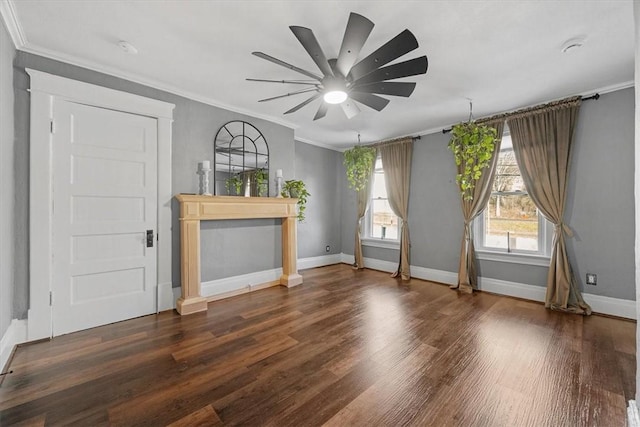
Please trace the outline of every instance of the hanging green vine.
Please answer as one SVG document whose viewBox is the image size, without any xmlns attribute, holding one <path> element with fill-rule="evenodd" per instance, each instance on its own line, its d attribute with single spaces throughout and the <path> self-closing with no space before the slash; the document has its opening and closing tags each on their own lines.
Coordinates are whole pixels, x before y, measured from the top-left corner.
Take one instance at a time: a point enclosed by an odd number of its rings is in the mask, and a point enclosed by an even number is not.
<svg viewBox="0 0 640 427">
<path fill-rule="evenodd" d="M 451 132 L 452 136 L 448 146 L 454 155 L 455 162 L 457 166 L 463 165 L 464 167 L 461 173 L 457 174 L 456 181 L 458 183 L 463 199 L 469 201 L 473 199 L 473 192 L 476 182 L 482 175 L 482 171 L 489 166 L 492 158 L 497 138 L 497 132 L 494 127 L 483 125 L 479 125 L 472 121 L 465 123 L 461 123 L 453 127 Z"/>
<path fill-rule="evenodd" d="M 229 195 L 231 195 L 231 189 L 233 188 L 235 191 L 235 195 L 241 195 L 242 188 L 243 182 L 242 178 L 237 174 L 234 174 L 225 180 L 225 186 Z"/>
<path fill-rule="evenodd" d="M 254 176 L 256 181 L 256 185 L 258 196 L 261 197 L 267 194 L 268 186 L 268 171 L 262 168 L 258 168 L 255 172 Z"/>
<path fill-rule="evenodd" d="M 356 146 L 344 152 L 344 158 L 343 163 L 346 169 L 346 173 L 349 183 L 349 187 L 357 191 L 363 189 L 367 184 L 371 176 L 376 157 L 376 149 L 371 147 L 361 146 Z"/>
<path fill-rule="evenodd" d="M 281 195 L 284 197 L 298 198 L 297 204 L 298 210 L 297 220 L 302 223 L 305 219 L 305 213 L 307 200 L 310 195 L 306 188 L 306 186 L 304 182 L 300 180 L 288 180 L 284 183 Z"/>
</svg>

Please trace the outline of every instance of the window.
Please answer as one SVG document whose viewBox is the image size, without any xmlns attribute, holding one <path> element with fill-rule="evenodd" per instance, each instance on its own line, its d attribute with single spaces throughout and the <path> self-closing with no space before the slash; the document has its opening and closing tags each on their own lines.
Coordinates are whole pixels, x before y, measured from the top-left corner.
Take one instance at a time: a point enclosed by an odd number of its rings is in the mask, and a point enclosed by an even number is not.
<svg viewBox="0 0 640 427">
<path fill-rule="evenodd" d="M 525 188 L 514 153 L 510 135 L 503 136 L 490 199 L 486 209 L 476 220 L 475 227 L 478 250 L 519 255 L 548 256 L 550 243 L 550 227 L 548 221 L 540 214 Z"/>
<path fill-rule="evenodd" d="M 399 241 L 399 219 L 393 212 L 388 202 L 385 182 L 385 178 L 381 159 L 379 156 L 376 160 L 372 184 L 372 193 L 368 211 L 366 216 L 364 233 L 365 238 L 388 241 L 397 245 Z"/>
</svg>

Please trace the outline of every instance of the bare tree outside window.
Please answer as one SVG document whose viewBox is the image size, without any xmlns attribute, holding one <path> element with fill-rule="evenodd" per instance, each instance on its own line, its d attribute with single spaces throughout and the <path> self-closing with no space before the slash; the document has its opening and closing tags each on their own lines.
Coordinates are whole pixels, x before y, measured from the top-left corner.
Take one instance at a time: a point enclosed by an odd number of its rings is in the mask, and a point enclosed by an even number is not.
<svg viewBox="0 0 640 427">
<path fill-rule="evenodd" d="M 539 231 L 538 211 L 526 191 L 512 147 L 510 137 L 504 135 L 502 142 L 502 146 L 497 164 L 491 197 L 484 216 L 484 246 L 502 249 L 521 251 L 538 251 Z"/>
<path fill-rule="evenodd" d="M 387 196 L 383 166 L 379 156 L 375 164 L 374 171 L 371 202 L 369 206 L 369 215 L 367 236 L 371 238 L 391 240 L 398 240 L 399 223 L 399 219 L 392 210 L 389 204 Z"/>
</svg>

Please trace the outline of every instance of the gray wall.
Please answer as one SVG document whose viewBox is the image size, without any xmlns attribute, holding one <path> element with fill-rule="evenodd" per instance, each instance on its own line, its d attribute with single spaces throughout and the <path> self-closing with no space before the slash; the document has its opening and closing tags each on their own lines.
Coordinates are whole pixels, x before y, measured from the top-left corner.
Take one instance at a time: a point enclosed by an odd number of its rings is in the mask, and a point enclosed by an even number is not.
<svg viewBox="0 0 640 427">
<path fill-rule="evenodd" d="M 23 69 L 30 68 L 69 78 L 168 102 L 175 104 L 173 130 L 172 171 L 172 193 L 193 193 L 197 191 L 197 162 L 206 159 L 213 160 L 213 139 L 220 126 L 231 120 L 246 120 L 258 128 L 263 134 L 268 142 L 271 154 L 270 165 L 271 178 L 275 178 L 275 169 L 284 169 L 285 176 L 294 176 L 295 158 L 293 130 L 277 124 L 208 105 L 115 77 L 23 52 L 18 52 L 15 61 L 15 72 L 14 87 L 16 99 L 16 117 L 15 121 L 16 143 L 15 167 L 16 215 L 15 220 L 16 240 L 14 317 L 25 318 L 28 305 L 28 236 L 29 113 L 28 76 Z M 281 262 L 272 249 L 268 250 L 255 245 L 255 241 L 272 241 L 280 238 L 280 227 L 275 221 L 266 221 L 253 228 L 234 226 L 221 228 L 224 224 L 205 226 L 202 233 L 203 280 L 213 280 L 218 278 L 278 267 Z M 172 261 L 174 286 L 179 286 L 180 281 L 179 258 L 179 235 L 177 203 L 173 203 L 173 240 Z M 243 259 L 242 263 L 228 264 L 228 259 Z M 221 241 L 226 243 L 223 252 L 217 253 Z"/>
<path fill-rule="evenodd" d="M 587 101 L 582 104 L 576 131 L 565 217 L 575 233 L 575 237 L 567 239 L 568 252 L 578 280 L 584 285 L 586 272 L 598 274 L 597 286 L 586 286 L 585 291 L 592 294 L 631 300 L 635 300 L 634 283 L 635 210 L 634 205 L 634 88 L 602 95 L 598 101 Z"/>
<path fill-rule="evenodd" d="M 13 317 L 13 311 L 14 287 L 13 282 L 14 272 L 14 226 L 13 222 L 15 205 L 14 200 L 14 107 L 13 84 L 13 60 L 16 52 L 12 41 L 1 18 L 0 20 L 0 338 L 4 335 Z"/>
<path fill-rule="evenodd" d="M 25 318 L 28 305 L 28 238 L 29 104 L 27 67 L 176 104 L 173 131 L 172 178 L 173 193 L 195 192 L 197 188 L 196 166 L 198 161 L 212 158 L 212 139 L 220 126 L 229 120 L 248 120 L 264 133 L 271 150 L 271 190 L 276 169 L 283 169 L 285 178 L 296 177 L 305 181 L 311 194 L 307 211 L 307 221 L 299 225 L 299 254 L 300 258 L 326 255 L 325 246 L 329 245 L 332 253 L 353 253 L 356 208 L 355 193 L 347 188 L 341 153 L 294 141 L 293 130 L 273 123 L 245 116 L 121 79 L 23 52 L 15 52 L 3 28 L 0 89 L 6 92 L 11 78 L 10 64 L 15 54 L 13 81 L 15 104 L 10 101 L 11 93 L 2 95 L 1 100 L 2 197 L 1 231 L 10 235 L 2 240 L 1 301 L 0 332 L 5 331 L 10 317 Z M 567 222 L 576 230 L 576 238 L 568 240 L 569 252 L 581 284 L 587 271 L 598 274 L 599 286 L 586 289 L 589 293 L 634 300 L 633 283 L 633 211 L 633 89 L 603 95 L 599 101 L 585 102 L 580 113 L 567 204 Z M 425 136 L 415 144 L 410 199 L 410 219 L 413 265 L 448 271 L 457 271 L 462 221 L 451 155 L 446 147 L 448 136 L 436 133 Z M 279 249 L 281 244 L 278 221 L 268 220 L 243 225 L 231 221 L 204 225 L 202 235 L 203 281 L 280 267 Z M 546 268 L 482 261 L 479 269 L 482 276 L 540 286 L 546 282 Z M 176 203 L 173 205 L 173 284 L 179 286 L 179 235 Z M 364 256 L 391 261 L 397 261 L 397 251 L 366 247 Z M 12 315 L 7 315 L 7 300 L 13 302 Z M 7 242 L 15 242 L 13 253 L 6 249 Z M 15 146 L 11 125 L 15 124 Z M 15 121 L 10 117 L 15 107 Z"/>
<path fill-rule="evenodd" d="M 634 300 L 634 195 L 633 191 L 634 107 L 634 93 L 632 88 L 602 95 L 598 101 L 584 101 L 581 108 L 574 143 L 565 219 L 577 236 L 568 240 L 568 252 L 584 292 L 611 297 Z M 439 132 L 423 136 L 414 145 L 412 167 L 409 218 L 412 248 L 411 265 L 453 272 L 457 272 L 463 223 L 455 180 L 455 169 L 452 156 L 447 146 L 450 137 Z M 545 287 L 547 268 L 482 260 L 479 264 L 479 274 L 485 277 Z M 342 228 L 343 252 L 353 255 L 353 235 L 355 231 L 355 193 L 346 187 L 346 180 L 342 178 L 343 192 L 342 203 L 343 223 Z M 364 247 L 365 257 L 397 262 L 398 250 Z M 584 278 L 586 272 L 598 274 L 598 285 L 584 288 Z"/>
<path fill-rule="evenodd" d="M 337 170 L 337 160 L 342 158 L 342 153 L 296 141 L 295 146 L 296 167 L 295 178 L 304 181 L 308 192 L 312 195 L 308 198 L 307 207 L 305 212 L 306 220 L 298 225 L 298 257 L 303 258 L 334 254 L 339 254 L 341 250 L 341 217 L 339 192 L 341 188 L 340 176 Z M 330 246 L 330 251 L 326 252 L 326 246 Z"/>
</svg>

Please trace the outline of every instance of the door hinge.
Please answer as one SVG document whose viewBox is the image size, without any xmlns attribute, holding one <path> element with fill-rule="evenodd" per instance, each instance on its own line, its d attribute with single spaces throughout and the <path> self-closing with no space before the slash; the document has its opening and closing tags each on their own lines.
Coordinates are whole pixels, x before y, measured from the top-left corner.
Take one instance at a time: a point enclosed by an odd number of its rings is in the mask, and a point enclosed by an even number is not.
<svg viewBox="0 0 640 427">
<path fill-rule="evenodd" d="M 55 134 L 55 123 L 52 119 L 50 122 L 50 133 Z"/>
<path fill-rule="evenodd" d="M 53 293 L 51 290 L 49 294 L 50 300 L 50 306 L 54 305 L 53 304 Z"/>
</svg>

